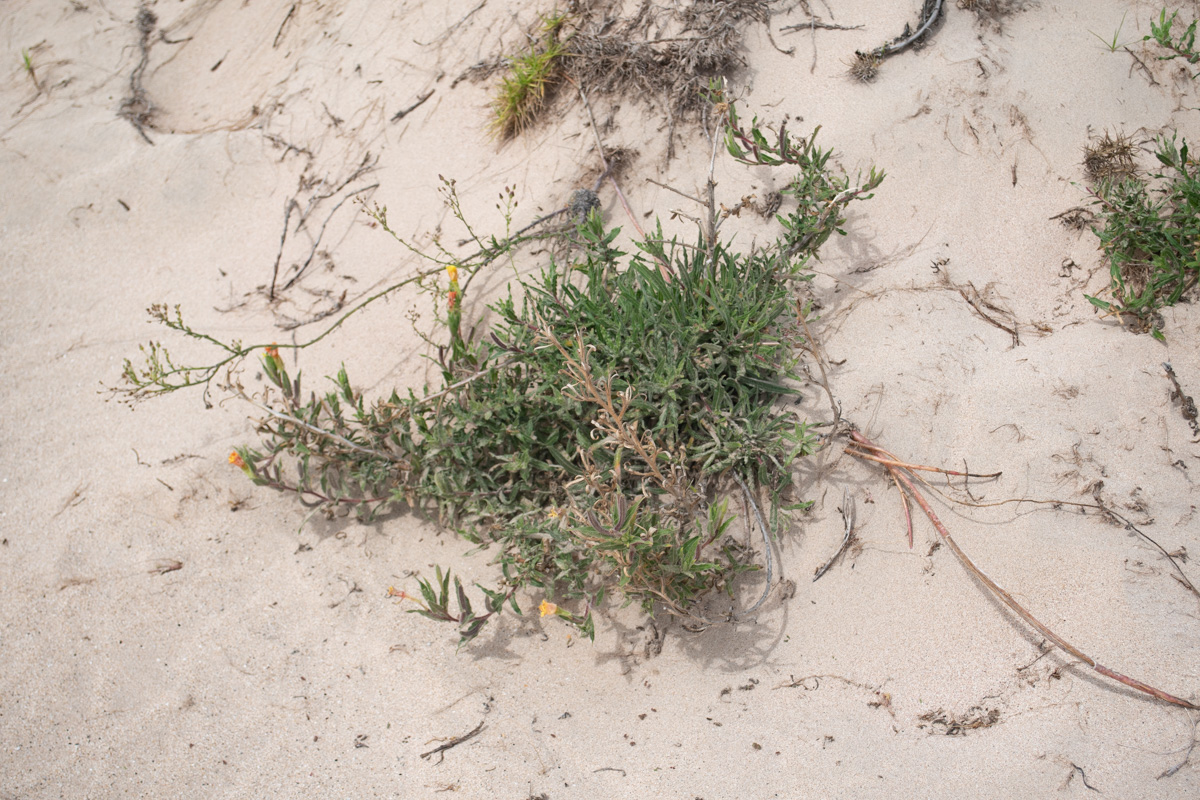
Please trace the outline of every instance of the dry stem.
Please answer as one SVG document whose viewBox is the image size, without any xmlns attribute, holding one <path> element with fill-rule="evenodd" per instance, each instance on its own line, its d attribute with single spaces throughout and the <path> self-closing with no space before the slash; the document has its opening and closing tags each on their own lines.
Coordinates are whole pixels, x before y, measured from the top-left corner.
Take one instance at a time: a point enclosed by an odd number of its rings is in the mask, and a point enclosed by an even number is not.
<svg viewBox="0 0 1200 800">
<path fill-rule="evenodd" d="M 958 545 L 914 483 L 901 469 L 907 468 L 900 465 L 885 464 L 893 479 L 904 486 L 920 506 L 932 523 L 943 541 L 959 560 L 992 594 L 1044 637 L 1058 647 L 1088 665 L 1095 671 L 1120 683 L 1164 701 L 1187 709 L 1200 710 L 1199 706 L 1187 700 L 1174 696 L 1131 677 L 1122 674 L 1102 665 L 1054 632 L 1036 618 L 974 564 Z M 851 435 L 855 443 L 873 451 L 886 452 L 854 430 Z M 849 451 L 852 456 L 867 457 L 863 452 Z M 878 457 L 870 460 L 881 461 Z"/>
</svg>

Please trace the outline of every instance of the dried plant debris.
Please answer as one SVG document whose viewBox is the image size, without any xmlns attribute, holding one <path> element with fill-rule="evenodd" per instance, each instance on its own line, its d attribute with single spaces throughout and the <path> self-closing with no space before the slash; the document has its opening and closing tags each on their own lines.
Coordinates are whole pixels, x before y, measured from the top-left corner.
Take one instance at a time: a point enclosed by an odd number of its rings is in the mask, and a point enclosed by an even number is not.
<svg viewBox="0 0 1200 800">
<path fill-rule="evenodd" d="M 1170 363 L 1164 362 L 1162 365 L 1172 384 L 1173 389 L 1170 396 L 1170 400 L 1180 402 L 1182 416 L 1189 424 L 1195 436 L 1200 437 L 1200 414 L 1193 398 L 1185 393 Z"/>
<path fill-rule="evenodd" d="M 139 9 L 135 20 L 139 36 L 139 49 L 140 57 L 138 63 L 130 74 L 129 93 L 122 101 L 119 116 L 129 121 L 148 144 L 154 144 L 144 129 L 151 126 L 151 119 L 155 110 L 142 83 L 142 79 L 149 61 L 150 38 L 158 22 L 158 17 L 143 4 Z"/>
<path fill-rule="evenodd" d="M 1083 165 L 1087 178 L 1095 183 L 1108 182 L 1119 182 L 1136 177 L 1137 173 L 1136 153 L 1137 147 L 1132 137 L 1122 133 L 1112 134 L 1106 130 L 1099 139 L 1091 141 L 1084 147 L 1084 156 Z"/>
<path fill-rule="evenodd" d="M 1049 218 L 1051 220 L 1058 220 L 1062 225 L 1070 230 L 1079 232 L 1090 229 L 1096 220 L 1096 214 L 1086 207 L 1076 206 Z"/>
<path fill-rule="evenodd" d="M 1023 10 L 1028 4 L 1028 0 L 957 0 L 957 8 L 975 13 L 978 17 L 996 17 L 1014 13 Z"/>
<path fill-rule="evenodd" d="M 451 89 L 463 80 L 477 82 L 502 72 L 492 105 L 491 129 L 502 140 L 519 134 L 542 117 L 553 104 L 556 90 L 570 83 L 593 97 L 607 97 L 618 101 L 632 97 L 660 110 L 666 119 L 669 158 L 674 153 L 673 136 L 677 123 L 700 119 L 710 79 L 728 77 L 743 65 L 744 31 L 752 24 L 767 24 L 773 0 L 697 0 L 689 4 L 662 5 L 646 0 L 634 4 L 593 0 L 574 0 L 561 9 L 542 16 L 526 32 L 519 52 L 483 60 L 465 70 L 451 83 Z M 637 8 L 633 13 L 624 14 L 628 7 Z"/>
<path fill-rule="evenodd" d="M 768 0 L 702 0 L 686 5 L 660 5 L 644 0 L 630 16 L 621 16 L 619 4 L 580 1 L 568 6 L 562 38 L 565 52 L 560 65 L 565 76 L 594 96 L 636 97 L 664 106 L 673 126 L 675 118 L 696 118 L 704 104 L 704 92 L 711 78 L 726 76 L 743 65 L 744 33 L 749 24 L 766 24 L 771 13 Z"/>
<path fill-rule="evenodd" d="M 1004 20 L 1011 15 L 1024 11 L 1031 6 L 1035 4 L 1034 0 L 957 0 L 957 7 L 962 10 L 971 12 L 974 16 L 975 20 L 981 31 L 994 35 L 1004 34 Z"/>
<path fill-rule="evenodd" d="M 915 30 L 911 25 L 906 24 L 904 30 L 900 35 L 868 52 L 857 51 L 849 67 L 851 76 L 861 82 L 868 82 L 874 79 L 883 60 L 912 47 L 921 45 L 942 17 L 945 0 L 924 0 Z"/>
<path fill-rule="evenodd" d="M 866 83 L 871 81 L 878 75 L 878 68 L 882 60 L 872 52 L 866 53 L 860 51 L 855 54 L 849 66 L 849 74 L 855 81 Z"/>
<path fill-rule="evenodd" d="M 924 723 L 917 727 L 924 729 L 931 735 L 960 736 L 972 730 L 991 727 L 1000 721 L 1000 712 L 997 708 L 985 709 L 975 705 L 962 715 L 955 715 L 940 708 L 917 717 Z"/>
</svg>

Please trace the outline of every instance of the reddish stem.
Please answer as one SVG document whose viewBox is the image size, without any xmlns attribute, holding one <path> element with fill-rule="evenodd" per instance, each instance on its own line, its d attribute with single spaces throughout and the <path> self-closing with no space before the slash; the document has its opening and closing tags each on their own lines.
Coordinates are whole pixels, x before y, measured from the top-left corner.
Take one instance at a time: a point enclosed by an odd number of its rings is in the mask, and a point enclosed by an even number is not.
<svg viewBox="0 0 1200 800">
<path fill-rule="evenodd" d="M 1187 709 L 1200 710 L 1198 706 L 1189 701 L 1164 692 L 1141 681 L 1124 675 L 1104 666 L 1052 631 L 1018 603 L 1014 598 L 979 569 L 959 547 L 927 501 L 909 478 L 896 466 L 886 465 L 895 480 L 904 485 L 924 511 L 947 546 L 967 569 L 995 596 L 1028 624 L 1061 649 L 1089 665 L 1093 670 L 1120 683 L 1164 701 Z M 851 435 L 855 441 L 873 450 L 882 451 L 855 430 Z"/>
</svg>

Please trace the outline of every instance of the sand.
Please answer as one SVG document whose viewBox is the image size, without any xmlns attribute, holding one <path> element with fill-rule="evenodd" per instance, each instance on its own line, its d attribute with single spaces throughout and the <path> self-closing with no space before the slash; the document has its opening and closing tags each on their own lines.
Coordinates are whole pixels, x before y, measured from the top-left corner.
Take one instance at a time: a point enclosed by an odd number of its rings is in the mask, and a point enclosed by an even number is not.
<svg viewBox="0 0 1200 800">
<path fill-rule="evenodd" d="M 468 66 L 513 49 L 541 6 L 524 2 L 157 2 L 144 56 L 133 2 L 8 0 L 0 21 L 5 67 L 0 73 L 0 269 L 5 280 L 0 351 L 0 797 L 252 797 L 689 798 L 922 797 L 1200 797 L 1200 755 L 1188 761 L 1198 716 L 1122 688 L 1056 651 L 985 593 L 918 519 L 914 549 L 907 548 L 900 498 L 881 471 L 829 449 L 806 465 L 803 490 L 817 504 L 779 544 L 785 580 L 754 620 L 692 634 L 662 615 L 652 625 L 630 608 L 602 615 L 594 644 L 547 619 L 506 617 L 460 651 L 453 631 L 408 613 L 385 594 L 442 564 L 480 579 L 494 573 L 487 559 L 426 520 L 402 514 L 371 525 L 315 518 L 291 498 L 255 488 L 225 461 L 232 447 L 253 441 L 252 409 L 217 392 L 210 411 L 196 391 L 127 407 L 107 399 L 126 359 L 151 337 L 198 361 L 208 352 L 146 322 L 151 303 L 179 304 L 194 328 L 249 342 L 306 340 L 322 323 L 284 329 L 410 274 L 421 265 L 364 217 L 354 198 L 385 205 L 397 232 L 427 244 L 437 227 L 460 237 L 438 195 L 438 174 L 456 179 L 466 212 L 485 231 L 497 226 L 496 193 L 515 185 L 518 224 L 559 206 L 599 165 L 583 106 L 567 97 L 523 137 L 500 145 L 485 129 L 492 80 L 454 82 Z M 749 30 L 744 67 L 730 79 L 746 113 L 814 128 L 848 172 L 880 166 L 888 178 L 813 265 L 830 386 L 845 416 L 889 449 L 916 462 L 1005 473 L 970 489 L 981 502 L 1027 497 L 1110 504 L 1171 552 L 1200 553 L 1196 482 L 1200 453 L 1160 364 L 1169 360 L 1187 390 L 1200 394 L 1200 314 L 1188 303 L 1163 312 L 1165 345 L 1097 315 L 1084 297 L 1107 284 L 1095 237 L 1050 218 L 1087 201 L 1081 154 L 1089 135 L 1113 129 L 1146 139 L 1169 129 L 1200 140 L 1197 89 L 1178 62 L 1159 62 L 1141 40 L 1159 7 L 1146 1 L 1028 2 L 991 21 L 954 6 L 925 47 L 888 60 L 872 85 L 847 80 L 846 62 L 901 31 L 920 3 L 831 0 L 811 4 L 821 19 L 863 29 L 783 31 L 808 16 L 796 6 Z M 1195 701 L 1200 699 L 1199 606 L 1158 550 L 1097 514 L 1030 505 L 972 509 L 937 500 L 940 514 L 975 561 L 1039 617 L 1108 666 Z M 426 349 L 405 316 L 428 299 L 404 292 L 363 312 L 301 359 L 312 386 L 346 362 L 357 385 L 372 393 L 426 381 Z M 664 218 L 687 202 L 646 178 L 691 191 L 704 181 L 709 149 L 698 129 L 678 126 L 676 159 L 667 162 L 662 113 L 627 97 L 605 132 L 605 145 L 639 151 L 621 182 L 635 212 Z M 728 205 L 781 179 L 721 160 L 718 193 Z M 844 490 L 856 499 L 858 545 L 815 584 L 811 575 L 840 544 Z M 304 275 L 272 305 L 266 297 L 278 256 L 283 276 L 312 255 Z M 279 240 L 290 202 L 311 211 L 307 231 Z M 827 420 L 829 404 L 816 384 L 803 388 L 805 414 Z M 609 223 L 631 227 L 609 187 L 600 196 Z M 747 242 L 768 228 L 747 218 L 731 227 Z M 1017 331 L 1020 341 L 976 314 L 966 298 Z M 482 725 L 473 738 L 439 754 L 421 755 Z M 1128 51 L 1103 45 L 1115 30 Z"/>
</svg>

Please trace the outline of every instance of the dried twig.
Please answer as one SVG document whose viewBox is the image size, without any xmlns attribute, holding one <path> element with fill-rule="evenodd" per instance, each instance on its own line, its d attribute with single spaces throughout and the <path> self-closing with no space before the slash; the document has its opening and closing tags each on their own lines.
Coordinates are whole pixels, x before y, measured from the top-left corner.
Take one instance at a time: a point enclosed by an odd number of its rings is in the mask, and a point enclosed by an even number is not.
<svg viewBox="0 0 1200 800">
<path fill-rule="evenodd" d="M 423 47 L 437 44 L 439 45 L 447 40 L 461 27 L 486 5 L 487 0 L 482 0 L 476 6 L 435 38 L 429 42 L 415 42 Z"/>
<path fill-rule="evenodd" d="M 158 22 L 158 17 L 143 4 L 139 7 L 136 22 L 139 35 L 138 47 L 140 54 L 139 61 L 130 74 L 128 96 L 122 100 L 119 115 L 129 121 L 148 144 L 155 145 L 144 130 L 150 124 L 155 108 L 143 86 L 142 79 L 149 62 L 150 36 Z"/>
<path fill-rule="evenodd" d="M 177 571 L 183 568 L 183 563 L 176 559 L 159 559 L 152 568 L 148 570 L 148 574 L 163 575 L 173 571 Z"/>
<path fill-rule="evenodd" d="M 919 43 L 932 29 L 941 16 L 944 0 L 924 0 L 918 20 L 918 26 L 914 33 L 910 25 L 906 24 L 903 33 L 880 46 L 868 51 L 856 51 L 855 57 L 850 66 L 850 75 L 861 82 L 870 82 L 877 74 L 879 65 L 885 59 Z"/>
<path fill-rule="evenodd" d="M 875 461 L 889 467 L 897 467 L 909 470 L 928 471 L 958 477 L 995 478 L 1002 476 L 1003 472 L 990 473 L 986 474 L 963 472 L 923 465 L 910 464 L 860 451 L 848 451 L 848 454 L 865 459 Z"/>
<path fill-rule="evenodd" d="M 1159 83 L 1143 61 L 1132 51 L 1128 47 L 1124 47 L 1123 50 L 1129 54 L 1135 63 L 1130 65 L 1129 75 L 1131 76 L 1135 66 L 1140 67 L 1142 71 L 1146 76 L 1152 86 L 1159 86 Z"/>
<path fill-rule="evenodd" d="M 904 32 L 899 36 L 872 51 L 872 55 L 880 59 L 899 53 L 917 43 L 932 27 L 939 18 L 943 7 L 943 0 L 925 0 L 921 12 L 917 29 L 913 32 L 907 23 Z"/>
<path fill-rule="evenodd" d="M 1193 725 L 1189 745 L 1183 758 L 1180 762 L 1166 770 L 1156 777 L 1160 779 L 1171 777 L 1189 763 L 1193 752 L 1198 742 L 1197 737 L 1197 729 L 1200 724 L 1200 717 L 1193 721 Z"/>
<path fill-rule="evenodd" d="M 1071 761 L 1072 772 L 1068 779 L 1068 783 L 1070 782 L 1070 778 L 1074 776 L 1075 772 L 1079 774 L 1084 787 L 1092 791 L 1099 792 L 1101 791 L 1090 784 L 1083 769 Z"/>
<path fill-rule="evenodd" d="M 781 27 L 780 30 L 786 32 L 793 32 L 805 29 L 852 30 L 862 29 L 864 25 L 847 26 L 822 22 L 819 17 L 812 17 L 808 20 L 797 24 Z"/>
<path fill-rule="evenodd" d="M 1167 693 L 1136 679 L 1117 672 L 1101 664 L 1051 630 L 1022 606 L 1008 593 L 976 566 L 958 545 L 915 484 L 899 467 L 887 465 L 889 471 L 895 479 L 905 487 L 933 524 L 941 539 L 968 571 L 986 587 L 992 594 L 1044 637 L 1064 651 L 1090 666 L 1093 670 L 1122 684 L 1163 701 L 1189 709 L 1200 710 L 1200 707 L 1189 701 Z M 855 431 L 850 434 L 854 442 L 868 449 L 878 451 L 882 449 Z"/>
<path fill-rule="evenodd" d="M 968 284 L 972 291 L 973 297 L 968 295 L 966 291 L 961 287 L 956 287 L 959 293 L 963 298 L 980 317 L 992 325 L 1006 332 L 1012 337 L 1014 347 L 1021 344 L 1018 333 L 1015 327 L 1009 327 L 996 320 L 985 313 L 980 306 L 982 302 L 977 302 L 976 298 L 980 297 L 978 290 L 972 284 Z M 987 301 L 982 301 L 985 305 Z"/>
<path fill-rule="evenodd" d="M 647 238 L 645 233 L 633 212 L 625 196 L 612 173 L 600 136 L 598 127 L 589 101 L 581 86 L 576 85 L 577 90 L 586 108 L 601 160 L 604 166 L 604 171 L 616 193 L 622 206 L 642 240 Z M 673 277 L 674 272 L 670 265 L 660 258 L 657 260 L 660 272 L 664 280 L 670 284 Z"/>
<path fill-rule="evenodd" d="M 1169 552 L 1154 539 L 1142 531 L 1127 518 L 1111 509 L 1102 500 L 1100 493 L 1104 483 L 1100 481 L 1094 485 L 1092 494 L 1095 504 L 1087 504 L 1071 503 L 1071 505 L 1098 509 L 1113 522 L 1134 533 L 1157 549 L 1172 565 L 1178 574 L 1175 578 L 1199 599 L 1200 591 L 1190 580 L 1177 561 L 1176 556 Z"/>
<path fill-rule="evenodd" d="M 280 43 L 284 33 L 285 28 L 292 19 L 299 4 L 300 3 L 293 3 L 281 23 L 273 40 L 272 49 L 276 49 Z"/>
<path fill-rule="evenodd" d="M 991 502 L 968 501 L 950 496 L 932 484 L 918 478 L 926 486 L 947 500 L 962 505 L 975 508 L 992 508 L 1006 505 L 1027 503 L 1035 505 L 1066 506 L 1083 510 L 1097 510 L 1116 524 L 1139 537 L 1155 548 L 1171 563 L 1177 574 L 1173 577 L 1199 599 L 1200 591 L 1188 577 L 1180 565 L 1178 555 L 1167 551 L 1161 544 L 1141 530 L 1129 519 L 1115 511 L 1105 503 L 1099 495 L 1103 482 L 1097 482 L 1092 491 L 1095 503 L 1087 503 L 1055 499 L 1043 499 L 1026 497 L 1012 498 Z M 905 496 L 901 491 L 901 497 L 908 511 Z M 911 540 L 911 521 L 910 523 L 910 542 Z"/>
<path fill-rule="evenodd" d="M 1172 398 L 1179 400 L 1183 417 L 1188 421 L 1194 435 L 1200 436 L 1200 422 L 1196 404 L 1193 398 L 1184 392 L 1170 363 L 1165 361 L 1162 365 L 1174 387 Z"/>
<path fill-rule="evenodd" d="M 840 546 L 831 558 L 815 572 L 813 582 L 817 581 L 837 560 L 845 551 L 854 537 L 855 513 L 855 499 L 850 495 L 849 488 L 845 488 L 842 507 L 841 511 L 845 525 L 844 537 Z"/>
<path fill-rule="evenodd" d="M 327 226 L 341 206 L 350 199 L 365 192 L 371 191 L 379 187 L 380 183 L 375 183 L 346 194 L 334 207 L 328 214 L 311 246 L 310 251 L 304 262 L 297 270 L 295 274 L 283 285 L 282 289 L 286 290 L 290 288 L 299 280 L 310 265 L 317 252 Z M 271 289 L 271 296 L 274 297 L 275 287 L 273 282 Z"/>
<path fill-rule="evenodd" d="M 434 93 L 433 88 L 418 96 L 416 101 L 407 107 L 397 112 L 390 120 L 392 123 L 399 121 L 426 102 Z"/>
<path fill-rule="evenodd" d="M 821 351 L 821 346 L 813 336 L 801 303 L 797 299 L 796 304 L 796 315 L 805 331 L 807 348 L 815 357 L 821 376 L 821 385 L 825 392 L 830 403 L 833 416 L 831 431 L 831 437 L 837 433 L 841 420 L 841 408 L 835 398 L 831 389 L 825 363 L 826 359 Z"/>
<path fill-rule="evenodd" d="M 341 295 L 331 307 L 314 313 L 305 319 L 296 319 L 285 317 L 283 322 L 276 324 L 281 330 L 290 331 L 326 319 L 340 312 L 345 306 L 348 290 L 343 290 Z M 324 297 L 329 298 L 332 293 L 325 292 Z"/>
<path fill-rule="evenodd" d="M 484 729 L 485 724 L 482 720 L 475 729 L 463 735 L 452 738 L 443 744 L 424 753 L 420 754 L 421 759 L 429 759 L 433 754 L 438 754 L 440 757 L 438 764 L 444 762 L 444 752 L 466 742 L 477 735 Z"/>
<path fill-rule="evenodd" d="M 757 602 L 749 608 L 734 615 L 734 618 L 743 617 L 757 610 L 764 602 L 769 594 L 772 587 L 773 573 L 773 555 L 767 527 L 764 521 L 760 510 L 752 495 L 740 476 L 735 472 L 730 472 L 743 491 L 747 501 L 753 510 L 762 538 L 764 547 L 764 556 L 766 564 L 766 583 L 763 593 Z"/>
</svg>

